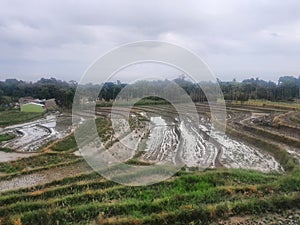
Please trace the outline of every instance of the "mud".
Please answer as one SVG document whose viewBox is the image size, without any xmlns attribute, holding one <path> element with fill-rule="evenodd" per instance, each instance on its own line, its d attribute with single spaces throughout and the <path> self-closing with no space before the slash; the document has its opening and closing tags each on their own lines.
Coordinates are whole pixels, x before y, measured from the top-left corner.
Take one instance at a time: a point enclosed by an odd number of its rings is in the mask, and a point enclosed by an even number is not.
<svg viewBox="0 0 300 225">
<path fill-rule="evenodd" d="M 144 128 L 138 131 L 132 136 L 126 136 L 117 143 L 112 146 L 109 150 L 118 160 L 123 161 L 130 159 L 134 154 L 137 149 L 137 144 L 140 140 L 140 137 L 147 133 L 146 128 L 149 133 L 145 148 L 143 149 L 144 153 L 139 158 L 140 161 L 146 161 L 150 163 L 167 162 L 177 165 L 178 164 L 186 165 L 188 167 L 206 168 L 208 167 L 212 168 L 219 167 L 252 169 L 265 172 L 274 171 L 284 171 L 279 163 L 270 155 L 266 153 L 262 153 L 259 149 L 220 133 L 212 128 L 208 118 L 202 117 L 200 120 L 200 126 L 196 126 L 188 116 L 182 121 L 178 121 L 177 117 L 172 121 L 168 117 L 153 115 L 153 112 L 145 114 L 145 111 L 143 115 L 148 117 L 150 121 Z M 266 116 L 264 114 L 259 114 L 254 117 Z M 246 120 L 244 116 L 239 119 Z M 119 134 L 122 126 L 118 126 L 121 128 L 117 133 Z"/>
<path fill-rule="evenodd" d="M 9 190 L 13 190 L 21 188 L 25 188 L 33 186 L 39 185 L 57 180 L 69 177 L 72 177 L 82 173 L 87 173 L 92 171 L 86 164 L 82 163 L 81 163 L 73 165 L 67 166 L 54 168 L 50 170 L 44 170 L 36 173 L 18 176 L 13 178 L 10 180 L 6 180 L 0 181 L 0 192 L 4 192 Z"/>
<path fill-rule="evenodd" d="M 51 114 L 45 118 L 30 122 L 16 125 L 6 127 L 2 129 L 1 133 L 8 133 L 8 132 L 16 134 L 16 138 L 2 143 L 0 147 L 10 148 L 15 150 L 19 152 L 34 152 L 38 150 L 43 145 L 49 141 L 59 139 L 64 137 L 70 133 L 72 129 L 71 124 L 63 123 L 66 119 L 59 117 L 59 114 Z"/>
</svg>

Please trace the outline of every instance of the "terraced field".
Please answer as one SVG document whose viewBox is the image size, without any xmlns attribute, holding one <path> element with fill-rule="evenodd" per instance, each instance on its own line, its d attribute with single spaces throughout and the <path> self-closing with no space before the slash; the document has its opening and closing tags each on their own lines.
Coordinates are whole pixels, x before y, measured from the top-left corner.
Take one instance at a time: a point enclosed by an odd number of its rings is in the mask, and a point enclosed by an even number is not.
<svg viewBox="0 0 300 225">
<path fill-rule="evenodd" d="M 0 213 L 2 224 L 16 224 L 16 221 L 20 221 L 24 224 L 154 224 L 207 224 L 237 215 L 279 212 L 283 210 L 299 208 L 300 197 L 299 192 L 299 174 L 294 173 L 284 177 L 277 174 L 266 174 L 241 170 L 228 170 L 220 169 L 193 173 L 179 172 L 171 179 L 158 184 L 144 187 L 133 187 L 123 186 L 107 180 L 94 173 L 78 175 L 27 188 L 7 192 L 0 197 L 1 206 Z"/>
<path fill-rule="evenodd" d="M 290 169 L 288 164 L 292 165 L 297 157 L 297 154 L 291 155 L 286 153 L 290 150 L 290 146 L 297 146 L 298 140 L 293 140 L 293 144 L 284 145 L 284 139 L 290 140 L 290 136 L 278 134 L 283 142 L 277 145 L 270 141 L 263 140 L 264 145 L 253 140 L 262 138 L 257 135 L 259 128 L 265 133 L 266 139 L 278 131 L 270 130 L 273 128 L 260 128 L 250 121 L 254 119 L 259 119 L 261 114 L 262 109 L 256 108 L 251 109 L 243 108 L 240 110 L 228 107 L 228 124 L 227 135 L 222 134 L 210 124 L 209 109 L 208 105 L 202 104 L 198 104 L 197 109 L 200 116 L 200 124 L 195 124 L 192 118 L 191 112 L 187 112 L 184 105 L 175 107 L 183 111 L 176 112 L 171 105 L 159 105 L 154 108 L 150 106 L 135 107 L 130 111 L 144 128 L 134 129 L 138 136 L 147 139 L 143 149 L 139 148 L 139 157 L 135 158 L 144 163 L 154 163 L 161 162 L 186 165 L 186 166 L 200 169 L 221 167 L 232 168 L 240 168 L 253 169 L 263 171 L 273 171 L 282 172 Z M 131 142 L 125 139 L 115 136 L 120 141 L 115 144 L 117 149 L 120 149 L 120 142 L 126 142 L 125 146 Z M 117 111 L 121 115 L 130 109 L 121 108 Z M 184 120 L 180 121 L 178 114 L 185 114 Z M 98 114 L 104 115 L 104 111 L 109 114 L 106 110 L 99 109 Z M 132 142 L 143 142 L 137 138 L 130 141 Z M 255 129 L 254 132 L 247 132 L 247 129 Z M 115 127 L 123 127 L 124 125 L 120 123 Z M 254 139 L 249 141 L 248 133 Z M 276 152 L 270 150 L 275 145 Z M 121 155 L 126 151 L 124 150 L 117 154 Z M 300 150 L 293 147 L 293 150 L 298 152 Z M 251 127 L 245 124 L 251 122 Z M 135 154 L 129 154 L 128 159 Z M 252 114 L 259 115 L 254 118 Z M 283 155 L 279 157 L 276 153 Z M 144 115 L 140 119 L 140 114 Z M 110 150 L 114 149 L 114 144 Z M 132 150 L 137 151 L 137 148 Z"/>
<path fill-rule="evenodd" d="M 0 130 L 0 135 L 2 132 L 2 135 L 9 134 L 14 135 L 14 137 L 4 142 L 0 143 L 0 147 L 13 149 L 20 152 L 34 152 L 38 150 L 42 145 L 52 140 L 55 140 L 63 137 L 70 133 L 71 127 L 63 127 L 63 130 L 60 126 L 63 122 L 60 116 L 55 114 L 51 114 L 46 116 L 46 118 L 18 124 L 5 127 Z"/>
<path fill-rule="evenodd" d="M 299 111 L 288 108 L 280 109 L 274 107 L 227 105 L 227 125 L 226 136 L 222 136 L 210 124 L 209 107 L 205 104 L 197 104 L 197 110 L 201 119 L 199 128 L 189 121 L 189 117 L 183 121 L 179 121 L 178 114 L 170 105 L 140 106 L 131 109 L 118 107 L 118 112 L 120 116 L 118 129 L 112 130 L 112 124 L 108 119 L 111 115 L 110 108 L 97 108 L 97 130 L 103 142 L 100 147 L 106 148 L 130 165 L 145 166 L 160 163 L 184 165 L 182 169 L 177 172 L 170 178 L 162 182 L 146 186 L 125 186 L 106 179 L 94 171 L 86 164 L 77 148 L 73 134 L 44 146 L 40 151 L 26 158 L 0 163 L 0 224 L 40 224 L 44 225 L 67 224 L 86 224 L 90 225 L 109 224 L 279 224 L 299 224 L 300 194 L 300 179 L 298 135 L 299 131 Z M 123 124 L 122 115 L 130 111 L 129 127 Z M 134 136 L 127 135 L 128 129 L 133 130 Z M 148 180 L 147 173 L 138 174 Z M 176 151 L 179 145 L 184 146 L 181 151 Z M 182 107 L 183 113 L 189 113 L 186 108 Z M 125 150 L 133 147 L 134 151 Z M 129 144 L 138 141 L 135 145 Z"/>
</svg>

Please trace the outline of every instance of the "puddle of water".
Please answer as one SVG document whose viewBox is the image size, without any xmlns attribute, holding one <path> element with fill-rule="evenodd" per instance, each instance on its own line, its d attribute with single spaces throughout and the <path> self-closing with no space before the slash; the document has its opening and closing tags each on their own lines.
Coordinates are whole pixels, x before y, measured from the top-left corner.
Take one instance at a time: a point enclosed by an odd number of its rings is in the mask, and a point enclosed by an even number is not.
<svg viewBox="0 0 300 225">
<path fill-rule="evenodd" d="M 152 117 L 150 118 L 150 122 L 154 124 L 154 126 L 166 126 L 167 124 L 165 120 L 160 116 L 156 117 Z"/>
</svg>

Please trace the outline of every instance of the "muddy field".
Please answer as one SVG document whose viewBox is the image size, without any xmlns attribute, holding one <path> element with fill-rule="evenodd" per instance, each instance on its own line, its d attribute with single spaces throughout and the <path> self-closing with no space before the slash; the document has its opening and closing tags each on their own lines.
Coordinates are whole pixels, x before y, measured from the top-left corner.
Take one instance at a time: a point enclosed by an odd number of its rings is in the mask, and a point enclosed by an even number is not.
<svg viewBox="0 0 300 225">
<path fill-rule="evenodd" d="M 124 107 L 116 108 L 114 113 L 118 115 L 113 117 L 109 108 L 98 108 L 96 114 L 100 118 L 109 118 L 114 119 L 114 133 L 105 141 L 101 143 L 100 148 L 110 153 L 111 157 L 107 158 L 109 164 L 116 162 L 126 162 L 132 160 L 143 165 L 162 164 L 181 166 L 188 168 L 200 170 L 207 168 L 240 168 L 256 170 L 264 172 L 276 171 L 281 173 L 285 171 L 284 167 L 273 152 L 243 140 L 240 134 L 246 135 L 267 141 L 273 146 L 277 146 L 288 152 L 294 159 L 300 161 L 299 146 L 296 141 L 289 143 L 295 136 L 295 131 L 298 125 L 292 122 L 300 117 L 298 112 L 278 111 L 274 109 L 268 109 L 257 107 L 252 108 L 232 106 L 227 107 L 227 129 L 237 129 L 238 137 L 231 133 L 225 134 L 220 132 L 210 124 L 209 107 L 205 104 L 198 104 L 199 125 L 193 122 L 191 113 L 183 106 L 177 106 L 183 111 L 177 112 L 169 105 L 147 106 L 135 107 L 131 109 Z M 72 130 L 70 117 L 62 117 L 58 115 L 50 115 L 44 119 L 40 119 L 32 122 L 6 127 L 1 133 L 14 132 L 17 138 L 2 143 L 2 147 L 12 148 L 17 152 L 0 152 L 1 163 L 42 154 L 35 152 L 45 143 L 52 140 L 58 140 L 69 134 Z M 44 182 L 45 176 L 40 182 L 39 173 L 36 178 L 37 183 Z M 74 153 L 79 157 L 83 155 L 79 150 Z M 254 129 L 263 129 L 264 135 Z M 99 151 L 95 150 L 89 153 L 97 155 Z M 273 138 L 277 135 L 286 139 Z M 186 114 L 180 119 L 178 114 Z M 126 118 L 128 114 L 130 118 Z"/>
<path fill-rule="evenodd" d="M 21 175 L 8 180 L 6 180 L 0 181 L 0 192 L 4 192 L 10 190 L 17 190 L 15 189 L 30 187 L 43 184 L 48 183 L 53 181 L 75 176 L 79 174 L 89 173 L 93 171 L 86 164 L 82 163 L 78 163 L 78 164 L 67 166 L 54 168 L 50 170 L 45 170 L 30 174 Z"/>
<path fill-rule="evenodd" d="M 82 152 L 78 151 L 73 133 L 62 139 L 70 131 L 70 117 L 51 117 L 24 124 L 6 128 L 6 132 L 14 132 L 18 137 L 1 144 L 17 149 L 16 153 L 0 151 L 0 181 L 1 221 L 9 221 L 25 224 L 74 224 L 92 224 L 101 215 L 101 221 L 116 221 L 108 224 L 118 224 L 122 220 L 126 224 L 142 223 L 151 219 L 154 225 L 164 223 L 166 218 L 177 221 L 179 216 L 185 220 L 192 215 L 215 222 L 211 224 L 299 224 L 299 215 L 285 210 L 299 208 L 299 168 L 296 164 L 292 167 L 294 160 L 298 163 L 299 145 L 298 138 L 300 116 L 298 111 L 280 110 L 261 107 L 227 105 L 227 129 L 225 135 L 212 125 L 209 106 L 205 104 L 197 104 L 199 123 L 193 122 L 194 114 L 185 107 L 177 107 L 178 111 L 169 105 L 141 106 L 131 109 L 124 107 L 117 108 L 113 117 L 110 108 L 97 108 L 97 129 L 101 130 L 103 141 L 95 148 L 90 148 L 88 154 L 96 160 L 100 150 L 110 153 L 107 158 L 100 158 L 108 163 L 108 173 L 96 174 L 82 158 Z M 167 177 L 163 174 L 149 173 L 149 166 L 155 165 L 176 165 L 179 170 Z M 94 114 L 84 111 L 84 115 L 79 115 L 80 123 L 84 125 L 84 117 Z M 114 170 L 113 163 L 122 161 L 126 163 Z M 141 184 L 150 184 L 154 180 L 165 180 L 154 185 L 140 186 Z M 126 183 L 137 187 L 120 185 L 117 178 Z M 56 140 L 45 146 L 39 145 L 50 140 Z M 270 214 L 260 215 L 266 212 Z"/>
<path fill-rule="evenodd" d="M 225 135 L 214 128 L 210 122 L 209 111 L 209 106 L 200 103 L 197 107 L 199 114 L 200 124 L 193 123 L 189 114 L 184 106 L 178 108 L 183 110 L 180 112 L 175 112 L 173 107 L 167 105 L 138 107 L 133 108 L 130 115 L 136 119 L 140 126 L 132 129 L 133 137 L 128 134 L 125 136 L 121 128 L 125 126 L 120 118 L 117 125 L 120 129 L 112 139 L 119 140 L 107 150 L 114 155 L 118 155 L 117 160 L 125 161 L 134 157 L 141 162 L 154 163 L 168 163 L 185 165 L 186 167 L 202 169 L 207 168 L 223 167 L 230 168 L 241 168 L 257 170 L 265 172 L 275 171 L 280 172 L 284 172 L 284 168 L 272 153 L 253 144 L 232 135 Z M 249 132 L 251 135 L 258 136 L 256 132 L 244 130 L 244 126 L 258 127 L 270 120 L 273 122 L 277 115 L 283 114 L 275 109 L 238 107 L 228 107 L 227 122 L 227 127 L 237 129 L 238 132 L 245 133 Z M 299 159 L 299 148 L 291 146 L 286 143 L 280 142 L 276 144 L 291 154 L 295 159 Z M 270 124 L 264 131 L 272 130 L 275 134 L 282 135 L 281 132 L 287 135 L 287 128 L 281 129 L 279 128 L 273 129 Z M 108 109 L 98 108 L 97 114 L 103 116 L 110 117 L 111 115 Z M 120 117 L 127 115 L 129 109 L 125 108 L 119 108 L 113 112 L 118 113 Z M 182 114 L 186 113 L 185 119 L 179 120 L 178 113 Z M 279 140 L 273 139 L 269 141 L 272 143 Z M 268 141 L 268 135 L 263 139 Z"/>
<path fill-rule="evenodd" d="M 60 139 L 64 137 L 70 133 L 72 129 L 71 124 L 71 117 L 64 117 L 57 114 L 51 114 L 45 118 L 26 123 L 20 124 L 15 125 L 6 127 L 1 130 L 1 133 L 12 133 L 16 135 L 14 139 L 1 143 L 0 147 L 12 149 L 18 152 L 24 152 L 26 153 L 31 152 L 35 152 L 40 149 L 40 147 L 44 145 L 48 142 L 54 140 Z"/>
</svg>

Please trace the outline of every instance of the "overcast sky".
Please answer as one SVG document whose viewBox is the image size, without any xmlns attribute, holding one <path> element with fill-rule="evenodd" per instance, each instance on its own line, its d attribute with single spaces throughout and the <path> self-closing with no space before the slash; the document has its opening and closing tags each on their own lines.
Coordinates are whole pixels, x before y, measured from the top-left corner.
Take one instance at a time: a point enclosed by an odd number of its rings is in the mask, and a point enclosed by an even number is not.
<svg viewBox="0 0 300 225">
<path fill-rule="evenodd" d="M 140 41 L 146 39 L 167 41 L 186 47 L 199 55 L 210 67 L 213 72 L 222 80 L 242 79 L 252 77 L 258 77 L 268 80 L 275 80 L 282 75 L 300 76 L 300 0 L 211 0 L 207 1 L 191 0 L 186 1 L 178 0 L 109 0 L 105 1 L 95 0 L 76 1 L 46 0 L 41 1 L 25 0 L 0 0 L 0 80 L 12 77 L 24 80 L 38 80 L 41 76 L 48 77 L 54 77 L 65 80 L 79 80 L 88 66 L 97 58 L 111 49 L 128 42 Z"/>
</svg>

